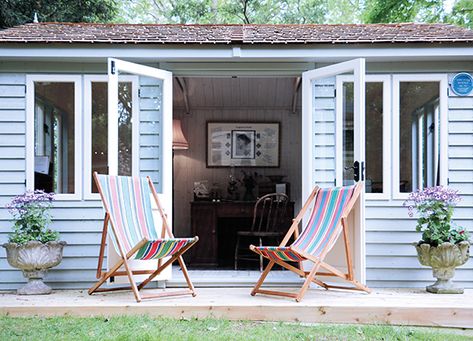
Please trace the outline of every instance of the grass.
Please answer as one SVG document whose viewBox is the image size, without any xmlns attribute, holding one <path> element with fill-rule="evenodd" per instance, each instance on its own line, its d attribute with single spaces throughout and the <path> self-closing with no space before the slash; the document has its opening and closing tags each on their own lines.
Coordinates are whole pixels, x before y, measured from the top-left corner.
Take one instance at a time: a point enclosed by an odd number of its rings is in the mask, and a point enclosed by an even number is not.
<svg viewBox="0 0 473 341">
<path fill-rule="evenodd" d="M 145 316 L 128 316 L 104 318 L 79 318 L 75 317 L 29 318 L 10 317 L 2 316 L 0 320 L 0 340 L 130 340 L 267 340 L 395 340 L 437 340 L 448 341 L 473 340 L 472 336 L 462 335 L 461 331 L 449 329 L 421 328 L 372 325 L 332 325 L 326 324 L 308 325 L 289 323 L 269 323 L 242 321 L 231 321 L 219 319 L 200 319 L 180 320 L 164 318 L 153 318 Z"/>
</svg>

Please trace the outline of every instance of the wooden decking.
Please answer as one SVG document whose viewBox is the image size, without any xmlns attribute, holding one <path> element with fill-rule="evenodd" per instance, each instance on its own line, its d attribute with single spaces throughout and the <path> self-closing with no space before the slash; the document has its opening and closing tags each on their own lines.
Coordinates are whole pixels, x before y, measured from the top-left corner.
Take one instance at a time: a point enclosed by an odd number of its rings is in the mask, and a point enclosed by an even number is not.
<svg viewBox="0 0 473 341">
<path fill-rule="evenodd" d="M 70 290 L 56 291 L 48 296 L 18 296 L 12 293 L 0 293 L 0 314 L 12 316 L 59 316 L 63 315 L 84 316 L 102 316 L 130 314 L 141 314 L 182 318 L 196 318 L 212 317 L 239 320 L 284 321 L 314 323 L 348 323 L 381 324 L 473 328 L 473 290 L 468 290 L 462 295 L 439 295 L 429 294 L 422 290 L 408 289 L 390 289 L 376 290 L 371 294 L 336 291 L 326 291 L 322 289 L 311 289 L 300 304 L 290 299 L 260 296 L 250 297 L 248 288 L 197 288 L 198 296 L 194 298 L 190 297 L 165 298 L 136 303 L 131 292 L 116 292 L 89 296 L 86 291 Z M 148 294 L 158 292 L 164 289 L 143 290 Z"/>
</svg>

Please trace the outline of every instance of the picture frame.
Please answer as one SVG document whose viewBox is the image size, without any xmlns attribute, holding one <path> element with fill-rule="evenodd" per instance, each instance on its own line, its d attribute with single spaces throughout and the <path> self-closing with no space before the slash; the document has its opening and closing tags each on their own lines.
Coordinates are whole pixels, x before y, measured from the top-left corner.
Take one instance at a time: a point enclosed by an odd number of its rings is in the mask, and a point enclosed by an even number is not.
<svg viewBox="0 0 473 341">
<path fill-rule="evenodd" d="M 207 124 L 207 135 L 206 158 L 208 168 L 219 167 L 248 167 L 275 168 L 280 166 L 280 122 L 241 122 L 209 121 Z"/>
</svg>

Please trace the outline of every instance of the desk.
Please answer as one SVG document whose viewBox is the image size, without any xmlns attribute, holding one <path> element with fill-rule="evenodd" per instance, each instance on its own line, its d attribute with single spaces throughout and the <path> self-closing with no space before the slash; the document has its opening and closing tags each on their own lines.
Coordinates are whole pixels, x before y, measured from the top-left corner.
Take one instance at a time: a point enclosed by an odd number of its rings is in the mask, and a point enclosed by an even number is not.
<svg viewBox="0 0 473 341">
<path fill-rule="evenodd" d="M 191 227 L 193 236 L 197 235 L 199 239 L 195 246 L 191 248 L 191 258 L 189 263 L 194 266 L 202 266 L 215 267 L 219 265 L 219 238 L 219 234 L 224 236 L 226 240 L 230 240 L 231 242 L 221 247 L 226 249 L 226 254 L 233 255 L 235 242 L 235 231 L 239 228 L 243 228 L 250 229 L 252 221 L 255 202 L 243 201 L 214 202 L 208 201 L 195 201 L 191 203 Z M 282 232 L 288 231 L 294 217 L 294 202 L 288 202 L 286 209 L 285 222 L 281 227 Z M 227 229 L 229 233 L 225 234 Z"/>
</svg>

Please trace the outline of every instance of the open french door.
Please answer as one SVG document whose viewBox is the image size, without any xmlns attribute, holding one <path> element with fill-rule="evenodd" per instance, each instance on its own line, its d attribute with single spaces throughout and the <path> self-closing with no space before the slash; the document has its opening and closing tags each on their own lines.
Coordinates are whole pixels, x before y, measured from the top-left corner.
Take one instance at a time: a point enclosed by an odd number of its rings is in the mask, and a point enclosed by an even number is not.
<svg viewBox="0 0 473 341">
<path fill-rule="evenodd" d="M 158 194 L 171 226 L 172 226 L 172 161 L 172 73 L 167 71 L 143 65 L 133 63 L 109 57 L 108 62 L 108 167 L 109 175 L 119 175 L 119 92 L 119 74 L 135 75 L 140 77 L 140 82 L 149 93 L 145 95 L 146 99 L 146 112 L 155 116 L 154 122 L 158 131 L 154 135 L 158 137 L 158 148 L 152 153 L 158 153 L 153 157 L 156 161 L 154 173 L 158 174 L 156 179 L 151 178 L 155 183 Z M 157 267 L 157 260 L 139 261 L 130 260 L 129 263 L 133 270 L 152 269 Z M 138 129 L 132 144 L 137 144 L 132 149 L 141 155 L 140 140 L 140 121 L 139 117 L 132 117 L 132 129 Z M 107 263 L 109 268 L 120 259 L 109 239 L 108 244 Z M 169 267 L 153 280 L 166 280 L 171 278 L 171 267 Z M 144 176 L 149 175 L 142 172 L 139 165 L 133 165 L 133 176 Z M 161 217 L 157 213 L 153 216 L 156 226 L 162 226 Z M 126 277 L 116 277 L 115 282 L 127 282 Z M 136 280 L 144 279 L 148 276 L 138 275 Z M 141 103 L 132 103 L 133 107 Z M 139 89 L 134 89 L 137 94 Z M 138 163 L 141 158 L 137 157 Z"/>
<path fill-rule="evenodd" d="M 302 189 L 303 201 L 307 198 L 314 186 L 327 187 L 347 185 L 364 180 L 365 146 L 365 60 L 360 58 L 304 72 L 302 79 L 302 169 Z M 365 234 L 364 211 L 364 189 L 350 218 L 350 225 L 352 229 L 349 234 L 352 248 L 356 279 L 365 284 Z M 346 260 L 342 243 L 337 243 L 327 259 L 329 263 L 340 268 L 346 267 Z M 344 90 L 336 92 L 336 77 L 340 75 L 352 75 L 354 80 L 350 97 Z M 336 105 L 352 105 L 351 114 L 337 115 Z M 347 165 L 347 160 L 351 160 L 353 164 Z"/>
</svg>

